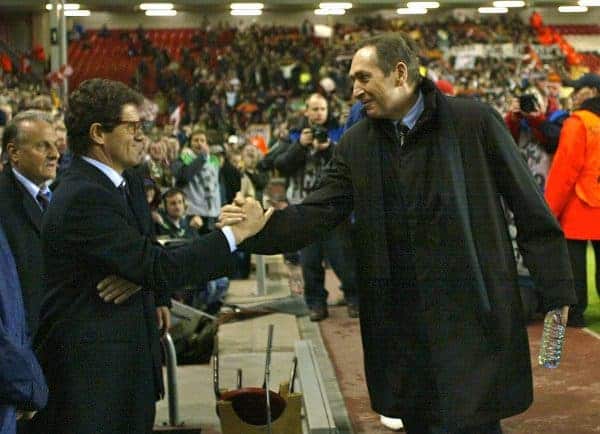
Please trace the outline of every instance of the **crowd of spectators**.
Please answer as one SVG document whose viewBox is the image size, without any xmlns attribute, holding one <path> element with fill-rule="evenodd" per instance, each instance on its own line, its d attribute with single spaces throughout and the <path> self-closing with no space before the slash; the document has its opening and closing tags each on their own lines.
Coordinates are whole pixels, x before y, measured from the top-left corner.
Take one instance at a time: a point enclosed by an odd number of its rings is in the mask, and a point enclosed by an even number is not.
<svg viewBox="0 0 600 434">
<path fill-rule="evenodd" d="M 509 16 L 480 23 L 454 19 L 443 22 L 411 23 L 370 17 L 359 20 L 354 25 L 336 24 L 331 39 L 318 38 L 316 28 L 307 20 L 297 27 L 251 25 L 237 30 L 220 23 L 213 28 L 205 21 L 201 35 L 194 38 L 191 46 L 183 48 L 177 58 L 154 46 L 142 27 L 118 35 L 128 44 L 131 60 L 139 64 L 130 84 L 143 91 L 149 79 L 154 81 L 155 94 L 146 94 L 146 120 L 143 125 L 146 143 L 145 156 L 138 170 L 147 181 L 148 198 L 159 234 L 200 233 L 213 230 L 221 205 L 230 202 L 239 189 L 267 203 L 281 207 L 287 202 L 285 189 L 294 179 L 274 163 L 298 143 L 301 129 L 306 127 L 305 104 L 307 96 L 317 91 L 324 96 L 329 109 L 328 122 L 343 126 L 351 105 L 351 84 L 347 75 L 353 45 L 358 40 L 378 32 L 402 30 L 410 34 L 419 47 L 423 74 L 433 79 L 444 93 L 483 99 L 503 114 L 542 188 L 557 139 L 556 132 L 548 134 L 544 128 L 552 128 L 552 115 L 561 110 L 568 114 L 569 101 L 561 91 L 562 59 L 557 57 L 542 65 L 530 52 L 535 33 L 517 17 Z M 69 163 L 60 98 L 44 84 L 33 85 L 14 74 L 2 74 L 0 81 L 0 129 L 17 112 L 31 108 L 51 112 L 61 141 L 59 174 Z M 469 44 L 499 44 L 514 41 L 516 35 L 524 50 L 520 58 L 477 57 L 465 66 L 446 51 L 451 47 Z M 183 215 L 171 219 L 163 195 L 170 192 L 170 200 L 181 199 L 185 205 Z M 531 95 L 535 100 L 534 110 L 526 111 L 518 104 L 520 95 Z M 250 271 L 248 258 L 242 256 L 237 277 L 246 277 Z M 86 32 L 78 26 L 72 40 L 87 39 Z M 108 37 L 112 31 L 104 27 L 97 36 Z"/>
</svg>

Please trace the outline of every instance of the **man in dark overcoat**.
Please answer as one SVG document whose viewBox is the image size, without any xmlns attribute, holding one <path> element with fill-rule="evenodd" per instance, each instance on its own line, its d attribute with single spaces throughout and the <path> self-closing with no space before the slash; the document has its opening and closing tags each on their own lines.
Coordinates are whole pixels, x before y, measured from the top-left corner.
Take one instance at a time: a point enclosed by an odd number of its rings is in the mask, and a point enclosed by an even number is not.
<svg viewBox="0 0 600 434">
<path fill-rule="evenodd" d="M 534 278 L 543 291 L 546 310 L 560 308 L 564 318 L 575 299 L 565 242 L 559 226 L 549 211 L 500 116 L 484 103 L 443 96 L 430 81 L 419 76 L 417 56 L 402 35 L 383 36 L 363 41 L 354 56 L 350 70 L 354 97 L 362 102 L 367 117 L 346 131 L 319 188 L 300 204 L 275 213 L 261 233 L 242 244 L 245 250 L 267 254 L 298 249 L 327 233 L 355 210 L 358 239 L 358 268 L 360 295 L 360 315 L 367 382 L 373 409 L 386 416 L 402 418 L 408 433 L 500 433 L 500 420 L 523 411 L 532 403 L 532 381 L 528 341 L 517 283 L 516 268 L 502 208 L 502 198 L 515 214 L 521 249 Z M 233 204 L 222 208 L 221 224 L 231 223 L 244 214 Z"/>
</svg>

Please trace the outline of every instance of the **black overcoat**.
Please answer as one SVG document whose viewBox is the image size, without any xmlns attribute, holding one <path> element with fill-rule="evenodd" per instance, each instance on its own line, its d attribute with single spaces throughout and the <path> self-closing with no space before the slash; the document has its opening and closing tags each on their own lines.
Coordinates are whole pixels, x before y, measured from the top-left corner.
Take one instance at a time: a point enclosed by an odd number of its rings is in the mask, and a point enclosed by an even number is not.
<svg viewBox="0 0 600 434">
<path fill-rule="evenodd" d="M 33 419 L 39 434 L 145 434 L 152 431 L 155 401 L 162 393 L 162 378 L 154 294 L 166 294 L 190 284 L 216 278 L 227 273 L 234 265 L 227 240 L 219 230 L 175 250 L 166 250 L 151 239 L 152 223 L 145 198 L 142 179 L 131 174 L 125 175 L 130 193 L 129 204 L 108 177 L 89 163 L 76 156 L 56 190 L 42 223 L 42 242 L 47 280 L 47 292 L 41 311 L 41 321 L 35 344 L 50 390 L 48 406 Z M 105 303 L 99 296 L 95 285 L 111 273 L 141 285 L 143 289 L 121 304 Z"/>
<path fill-rule="evenodd" d="M 455 428 L 498 420 L 524 411 L 532 401 L 532 380 L 528 342 L 517 283 L 516 268 L 502 208 L 502 200 L 513 210 L 518 228 L 520 248 L 536 282 L 543 292 L 546 309 L 576 302 L 565 242 L 559 225 L 552 216 L 500 116 L 484 103 L 443 96 L 427 79 L 421 86 L 426 108 L 401 149 L 391 121 L 365 119 L 353 126 L 343 137 L 320 188 L 299 204 L 274 214 L 264 231 L 244 244 L 244 248 L 262 253 L 294 250 L 322 236 L 355 209 L 359 248 L 358 255 L 361 329 L 367 382 L 374 411 L 397 418 L 417 413 L 435 424 Z M 401 223 L 406 234 L 406 251 L 411 252 L 412 268 L 390 255 L 389 226 Z M 384 183 L 399 183 L 404 199 L 395 205 L 384 196 Z M 416 286 L 410 291 L 395 284 L 410 273 Z M 395 162 L 384 158 L 386 147 L 397 147 Z M 384 179 L 386 165 L 395 164 L 395 176 Z M 401 221 L 390 221 L 395 214 L 404 216 Z"/>
</svg>

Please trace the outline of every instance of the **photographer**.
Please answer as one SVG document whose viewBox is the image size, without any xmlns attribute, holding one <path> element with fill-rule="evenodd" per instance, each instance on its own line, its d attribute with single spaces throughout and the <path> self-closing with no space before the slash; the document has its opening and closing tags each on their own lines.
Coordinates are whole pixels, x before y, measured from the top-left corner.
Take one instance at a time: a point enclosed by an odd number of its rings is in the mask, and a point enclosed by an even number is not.
<svg viewBox="0 0 600 434">
<path fill-rule="evenodd" d="M 545 112 L 547 106 L 545 99 L 537 89 L 530 88 L 519 97 L 514 97 L 511 102 L 509 110 L 505 117 L 505 121 L 517 145 L 519 151 L 525 160 L 541 192 L 543 193 L 552 158 L 546 147 L 549 138 L 543 133 L 543 126 L 548 123 Z M 507 220 L 517 267 L 518 279 L 523 306 L 524 316 L 526 320 L 532 319 L 541 306 L 541 291 L 535 286 L 528 269 L 524 263 L 523 256 L 517 245 L 517 228 L 511 210 L 505 208 L 505 216 Z"/>
<path fill-rule="evenodd" d="M 322 171 L 332 157 L 334 148 L 341 135 L 342 129 L 334 120 L 328 117 L 328 102 L 322 95 L 314 93 L 307 98 L 304 123 L 300 131 L 293 131 L 290 135 L 291 145 L 275 159 L 274 165 L 281 175 L 288 177 L 287 199 L 290 204 L 297 204 L 309 193 L 316 188 Z M 329 262 L 342 283 L 350 317 L 358 317 L 356 273 L 354 264 L 355 258 L 350 235 L 350 221 L 342 224 L 328 237 L 301 250 L 300 259 L 305 285 L 304 290 L 305 301 L 310 311 L 310 320 L 319 321 L 328 317 L 327 302 L 327 292 L 324 285 L 325 271 L 322 264 L 325 257 Z"/>
<path fill-rule="evenodd" d="M 548 139 L 541 130 L 541 126 L 546 120 L 546 104 L 545 99 L 536 89 L 532 89 L 518 97 L 513 98 L 510 105 L 509 110 L 504 119 L 521 153 L 526 160 L 529 167 L 541 191 L 543 191 L 551 160 L 550 155 L 546 151 L 544 145 Z"/>
</svg>

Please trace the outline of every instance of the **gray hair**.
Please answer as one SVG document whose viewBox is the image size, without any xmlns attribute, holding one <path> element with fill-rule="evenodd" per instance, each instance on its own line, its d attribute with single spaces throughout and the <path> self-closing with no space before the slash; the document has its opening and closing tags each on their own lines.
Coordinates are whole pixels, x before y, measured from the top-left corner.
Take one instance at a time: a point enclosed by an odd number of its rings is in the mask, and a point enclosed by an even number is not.
<svg viewBox="0 0 600 434">
<path fill-rule="evenodd" d="M 371 46 L 374 47 L 377 55 L 377 65 L 383 72 L 387 76 L 395 67 L 398 62 L 402 62 L 406 64 L 408 72 L 408 82 L 414 84 L 418 84 L 421 79 L 419 70 L 420 64 L 418 53 L 418 46 L 414 40 L 408 35 L 402 32 L 391 33 L 383 34 L 361 41 L 358 45 L 357 49 Z"/>
<path fill-rule="evenodd" d="M 24 140 L 21 124 L 24 122 L 31 122 L 40 121 L 48 123 L 52 126 L 53 122 L 52 116 L 47 112 L 39 110 L 25 110 L 15 115 L 5 129 L 2 136 L 2 147 L 4 150 L 9 143 L 19 144 Z"/>
</svg>

